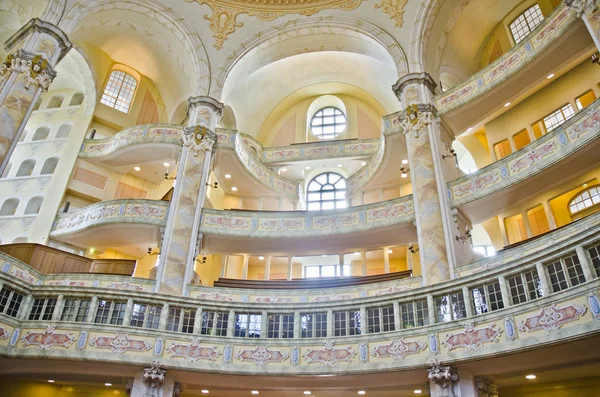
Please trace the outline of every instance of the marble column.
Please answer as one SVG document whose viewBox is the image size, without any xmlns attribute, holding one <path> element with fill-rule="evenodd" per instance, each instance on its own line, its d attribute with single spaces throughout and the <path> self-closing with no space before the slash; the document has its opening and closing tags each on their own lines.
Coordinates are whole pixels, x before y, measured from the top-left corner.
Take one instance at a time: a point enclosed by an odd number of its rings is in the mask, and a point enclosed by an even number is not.
<svg viewBox="0 0 600 397">
<path fill-rule="evenodd" d="M 424 285 L 430 285 L 446 281 L 452 278 L 454 261 L 453 246 L 455 228 L 447 196 L 447 188 L 444 179 L 440 153 L 441 127 L 435 117 L 437 109 L 432 105 L 435 83 L 427 73 L 412 73 L 404 76 L 394 85 L 393 89 L 405 109 L 401 122 L 406 139 L 416 221 L 420 260 Z"/>
<path fill-rule="evenodd" d="M 384 273 L 386 274 L 390 273 L 390 268 L 389 249 L 391 248 L 387 247 L 384 247 L 383 249 L 384 269 Z"/>
<path fill-rule="evenodd" d="M 265 259 L 265 267 L 264 276 L 264 280 L 269 280 L 270 278 L 271 259 L 271 256 L 267 256 Z"/>
<path fill-rule="evenodd" d="M 144 368 L 143 372 L 136 375 L 134 379 L 126 383 L 126 393 L 131 397 L 179 397 L 181 392 L 180 385 L 176 383 L 174 377 L 165 370 L 158 361 L 153 361 L 148 368 Z"/>
<path fill-rule="evenodd" d="M 183 146 L 177 173 L 176 185 L 170 207 L 159 265 L 156 289 L 160 292 L 173 295 L 185 295 L 185 291 L 193 273 L 196 254 L 199 250 L 200 244 L 198 231 L 202 209 L 205 199 L 214 143 L 216 142 L 215 128 L 223 108 L 223 104 L 210 97 L 193 97 L 188 100 L 188 126 L 184 128 L 183 137 Z"/>
<path fill-rule="evenodd" d="M 570 8 L 573 13 L 583 20 L 598 50 L 600 51 L 600 9 L 598 0 L 564 0 L 565 4 Z"/>
<path fill-rule="evenodd" d="M 51 23 L 34 18 L 6 41 L 5 46 L 8 54 L 4 62 L 0 63 L 0 176 L 4 172 L 11 154 L 29 118 L 37 100 L 42 92 L 47 90 L 56 75 L 54 68 L 67 53 L 71 49 L 72 45 L 65 33 Z"/>
</svg>

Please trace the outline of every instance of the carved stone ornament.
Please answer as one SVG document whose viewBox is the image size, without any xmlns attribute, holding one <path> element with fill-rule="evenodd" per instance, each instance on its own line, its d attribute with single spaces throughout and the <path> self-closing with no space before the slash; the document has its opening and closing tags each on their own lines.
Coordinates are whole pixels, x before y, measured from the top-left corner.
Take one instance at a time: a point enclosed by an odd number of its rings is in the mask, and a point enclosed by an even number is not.
<svg viewBox="0 0 600 397">
<path fill-rule="evenodd" d="M 456 370 L 449 366 L 443 366 L 439 361 L 435 360 L 431 362 L 431 366 L 428 370 L 428 377 L 430 381 L 444 388 L 451 387 L 454 383 L 458 382 L 460 378 Z"/>
<path fill-rule="evenodd" d="M 585 13 L 594 13 L 598 11 L 600 6 L 600 0 L 565 0 L 566 5 L 578 16 L 576 17 L 581 17 Z"/>
<path fill-rule="evenodd" d="M 183 135 L 183 145 L 189 147 L 190 151 L 197 157 L 201 152 L 206 151 L 210 151 L 215 143 L 217 138 L 215 134 L 206 128 L 199 125 L 192 127 L 188 127 L 184 128 Z"/>
<path fill-rule="evenodd" d="M 403 130 L 405 135 L 409 135 L 414 132 L 415 138 L 419 138 L 419 132 L 423 132 L 426 131 L 427 126 L 431 124 L 433 120 L 433 113 L 429 111 L 420 111 L 416 105 L 412 104 L 406 108 L 405 113 L 406 111 L 405 119 L 401 123 L 401 127 Z"/>
<path fill-rule="evenodd" d="M 0 66 L 0 85 L 9 78 L 12 72 L 19 74 L 23 74 L 26 80 L 25 88 L 29 89 L 33 87 L 35 88 L 40 87 L 45 93 L 55 77 L 56 73 L 49 64 L 48 60 L 40 55 L 36 55 L 23 49 L 19 49 L 13 53 L 7 55 L 6 59 Z"/>
<path fill-rule="evenodd" d="M 478 397 L 498 397 L 499 395 L 498 387 L 491 381 L 487 379 L 480 378 L 476 378 L 475 383 L 476 388 L 478 392 Z"/>
<path fill-rule="evenodd" d="M 142 380 L 145 385 L 146 383 L 146 392 L 144 397 L 161 397 L 160 393 L 161 387 L 166 381 L 166 370 L 162 368 L 161 364 L 157 361 L 152 361 L 150 368 L 145 368 L 142 376 Z"/>
</svg>

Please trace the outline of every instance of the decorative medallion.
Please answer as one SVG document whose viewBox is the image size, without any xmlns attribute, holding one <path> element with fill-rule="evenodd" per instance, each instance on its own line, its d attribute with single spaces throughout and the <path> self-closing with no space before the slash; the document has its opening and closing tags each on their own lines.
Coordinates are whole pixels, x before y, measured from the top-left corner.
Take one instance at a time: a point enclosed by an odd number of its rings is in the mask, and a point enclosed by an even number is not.
<svg viewBox="0 0 600 397">
<path fill-rule="evenodd" d="M 361 363 L 366 363 L 368 359 L 368 348 L 366 344 L 365 343 L 361 343 L 359 346 L 359 359 Z"/>
<path fill-rule="evenodd" d="M 355 9 L 361 4 L 362 0 L 315 0 L 308 2 L 301 0 L 263 0 L 259 1 L 247 0 L 184 0 L 188 2 L 195 2 L 208 5 L 212 11 L 212 16 L 205 15 L 204 19 L 208 20 L 215 40 L 213 47 L 220 50 L 229 34 L 233 33 L 236 28 L 244 26 L 242 22 L 237 22 L 238 15 L 243 14 L 256 17 L 260 20 L 267 22 L 272 21 L 283 15 L 297 15 L 310 16 L 322 10 L 337 9 L 348 11 Z M 408 0 L 384 0 L 375 8 L 380 8 L 396 20 L 396 26 L 402 26 L 402 9 Z"/>
<path fill-rule="evenodd" d="M 392 340 L 391 344 L 375 346 L 370 353 L 374 357 L 390 357 L 396 360 L 403 359 L 409 355 L 417 354 L 426 349 L 427 345 L 426 343 L 419 341 L 406 342 L 403 338 L 396 340 Z"/>
<path fill-rule="evenodd" d="M 200 346 L 200 338 L 191 338 L 191 343 L 187 344 L 175 343 L 175 342 L 171 344 L 167 351 L 171 358 L 181 357 L 190 362 L 197 362 L 201 360 L 210 361 L 215 361 L 222 354 L 218 351 L 217 346 Z"/>
<path fill-rule="evenodd" d="M 303 355 L 303 358 L 307 364 L 319 363 L 326 366 L 332 367 L 336 365 L 340 362 L 351 362 L 356 354 L 352 346 L 348 346 L 344 348 L 334 348 L 334 342 L 326 342 L 323 349 L 307 349 Z"/>
<path fill-rule="evenodd" d="M 447 334 L 442 343 L 446 347 L 450 350 L 453 350 L 457 348 L 462 348 L 465 350 L 473 350 L 477 349 L 486 343 L 498 343 L 502 330 L 493 323 L 483 328 L 476 329 L 473 322 L 469 322 L 464 325 L 465 331 L 459 333 Z"/>
<path fill-rule="evenodd" d="M 267 347 L 258 347 L 253 350 L 245 350 L 237 351 L 235 355 L 235 359 L 242 361 L 251 361 L 260 366 L 264 366 L 270 363 L 280 363 L 285 360 L 289 358 L 289 353 L 283 352 L 283 353 L 279 350 L 271 350 Z"/>
<path fill-rule="evenodd" d="M 232 359 L 233 354 L 233 349 L 231 345 L 226 345 L 223 351 L 223 363 L 226 364 L 230 364 Z"/>
<path fill-rule="evenodd" d="M 157 338 L 155 342 L 154 349 L 154 355 L 157 359 L 158 358 L 162 355 L 163 348 L 164 346 L 164 342 L 162 338 Z"/>
<path fill-rule="evenodd" d="M 597 295 L 593 293 L 588 296 L 588 301 L 590 308 L 591 311 L 595 319 L 600 320 L 600 302 Z"/>
<path fill-rule="evenodd" d="M 514 322 L 511 317 L 508 317 L 504 319 L 504 321 L 505 333 L 506 337 L 509 341 L 513 341 L 516 337 L 515 327 Z"/>
<path fill-rule="evenodd" d="M 54 326 L 48 326 L 44 332 L 33 332 L 29 331 L 20 339 L 24 346 L 38 346 L 38 349 L 43 350 L 48 350 L 55 346 L 68 348 L 74 341 L 73 333 L 61 333 L 55 332 Z"/>
<path fill-rule="evenodd" d="M 399 28 L 403 26 L 403 22 L 404 8 L 408 1 L 409 0 L 382 0 L 380 4 L 376 4 L 374 7 L 377 9 L 381 8 L 384 12 L 388 14 L 395 22 L 395 27 Z"/>
<path fill-rule="evenodd" d="M 16 328 L 14 329 L 9 342 L 9 347 L 14 347 L 17 343 L 19 339 L 20 333 L 21 332 L 20 328 Z"/>
<path fill-rule="evenodd" d="M 294 346 L 291 350 L 291 359 L 290 357 L 291 363 L 292 365 L 296 366 L 299 364 L 300 358 L 300 349 L 298 346 Z"/>
<path fill-rule="evenodd" d="M 77 340 L 77 344 L 76 346 L 78 350 L 83 350 L 86 344 L 87 340 L 87 335 L 88 337 L 87 331 L 81 331 Z"/>
<path fill-rule="evenodd" d="M 519 323 L 518 330 L 522 332 L 533 332 L 543 330 L 550 332 L 560 329 L 563 324 L 578 320 L 580 316 L 584 315 L 587 311 L 587 307 L 583 305 L 574 304 L 560 308 L 555 305 L 543 309 L 539 315 L 527 318 Z"/>
<path fill-rule="evenodd" d="M 115 337 L 101 336 L 92 338 L 89 343 L 90 346 L 102 349 L 109 349 L 114 353 L 122 354 L 128 351 L 142 352 L 152 349 L 152 344 L 145 341 L 144 340 L 132 339 L 126 334 L 120 334 L 116 333 Z"/>
<path fill-rule="evenodd" d="M 429 342 L 430 352 L 435 355 L 438 354 L 439 350 L 438 349 L 438 340 L 436 335 L 434 334 L 430 334 L 429 337 Z"/>
</svg>

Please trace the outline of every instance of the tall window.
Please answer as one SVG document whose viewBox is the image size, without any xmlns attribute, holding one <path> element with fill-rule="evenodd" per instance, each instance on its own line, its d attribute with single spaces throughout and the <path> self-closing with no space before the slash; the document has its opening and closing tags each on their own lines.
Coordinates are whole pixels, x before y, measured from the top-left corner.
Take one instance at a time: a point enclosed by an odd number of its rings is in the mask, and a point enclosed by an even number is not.
<svg viewBox="0 0 600 397">
<path fill-rule="evenodd" d="M 586 208 L 591 207 L 600 203 L 600 187 L 596 186 L 584 191 L 580 194 L 573 198 L 569 204 L 569 209 L 572 215 L 583 210 Z"/>
<path fill-rule="evenodd" d="M 510 28 L 511 32 L 516 44 L 520 42 L 543 21 L 544 17 L 538 4 L 535 4 L 520 15 L 510 24 Z"/>
<path fill-rule="evenodd" d="M 129 74 L 120 70 L 113 70 L 110 75 L 100 102 L 124 113 L 128 113 L 137 85 L 137 80 Z"/>
<path fill-rule="evenodd" d="M 346 181 L 340 174 L 330 172 L 317 175 L 308 185 L 307 206 L 309 210 L 319 210 L 343 208 L 347 208 L 346 197 Z"/>
<path fill-rule="evenodd" d="M 346 130 L 346 117 L 340 109 L 333 107 L 326 107 L 316 112 L 311 121 L 311 132 L 317 137 L 324 140 L 329 139 L 333 139 Z"/>
</svg>

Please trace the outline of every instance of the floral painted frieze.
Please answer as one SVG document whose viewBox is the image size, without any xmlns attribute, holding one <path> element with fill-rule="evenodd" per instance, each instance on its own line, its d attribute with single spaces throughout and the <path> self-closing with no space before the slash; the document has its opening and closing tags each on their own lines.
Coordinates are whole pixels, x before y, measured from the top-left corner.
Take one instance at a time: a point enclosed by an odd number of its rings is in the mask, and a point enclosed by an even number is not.
<svg viewBox="0 0 600 397">
<path fill-rule="evenodd" d="M 19 268 L 14 266 L 13 266 L 10 272 L 13 276 L 25 282 L 30 284 L 34 284 L 36 281 L 36 277 L 33 276 L 28 270 Z"/>
<path fill-rule="evenodd" d="M 295 145 L 293 148 L 285 147 L 272 147 L 262 149 L 262 161 L 266 164 L 271 164 L 288 163 L 292 161 L 299 161 L 315 159 L 336 157 L 337 158 L 363 156 L 369 156 L 376 153 L 379 143 L 379 139 L 368 139 L 353 143 L 342 143 L 333 141 L 329 142 L 304 143 Z"/>
<path fill-rule="evenodd" d="M 101 349 L 108 349 L 115 353 L 122 354 L 129 351 L 138 352 L 143 352 L 152 349 L 152 344 L 143 340 L 130 338 L 129 335 L 116 333 L 114 337 L 104 336 L 98 336 L 91 339 L 88 345 Z"/>
<path fill-rule="evenodd" d="M 528 151 L 523 155 L 510 162 L 509 163 L 511 174 L 515 174 L 520 172 L 525 169 L 532 167 L 548 156 L 554 153 L 559 146 L 558 139 L 556 139 L 547 142 L 539 147 L 533 149 Z"/>
<path fill-rule="evenodd" d="M 534 332 L 542 330 L 550 332 L 560 329 L 564 324 L 578 320 L 582 316 L 586 313 L 587 309 L 585 305 L 572 304 L 561 308 L 555 305 L 543 309 L 539 315 L 529 317 L 519 323 L 518 330 L 522 332 Z"/>
<path fill-rule="evenodd" d="M 415 341 L 406 342 L 404 338 L 393 340 L 388 344 L 382 345 L 378 345 L 372 348 L 371 352 L 371 356 L 378 358 L 390 357 L 395 360 L 404 359 L 406 356 L 411 355 L 418 354 L 426 349 L 427 345 L 425 342 Z"/>
<path fill-rule="evenodd" d="M 197 293 L 196 298 L 203 300 L 219 301 L 224 302 L 229 302 L 233 301 L 233 297 L 232 295 L 228 295 L 216 293 Z"/>
<path fill-rule="evenodd" d="M 206 214 L 203 218 L 203 222 L 206 226 L 214 228 L 231 229 L 248 229 L 250 226 L 250 218 L 233 217 L 228 215 L 218 215 Z"/>
<path fill-rule="evenodd" d="M 286 297 L 271 296 L 269 297 L 257 297 L 253 300 L 257 303 L 292 303 L 292 298 Z"/>
<path fill-rule="evenodd" d="M 597 109 L 592 113 L 587 118 L 582 121 L 571 126 L 566 128 L 566 131 L 570 140 L 573 141 L 577 141 L 591 132 L 597 132 L 600 126 L 600 109 Z"/>
<path fill-rule="evenodd" d="M 343 348 L 335 348 L 334 342 L 326 342 L 323 349 L 306 349 L 303 355 L 303 359 L 308 365 L 315 363 L 321 364 L 325 366 L 332 367 L 340 363 L 348 363 L 352 362 L 357 353 L 352 346 L 347 346 Z"/>
<path fill-rule="evenodd" d="M 202 360 L 215 362 L 221 354 L 218 350 L 217 346 L 202 346 L 200 343 L 200 339 L 196 338 L 192 338 L 190 343 L 186 344 L 174 342 L 171 345 L 167 350 L 167 352 L 171 358 L 176 358 L 180 357 L 189 362 L 197 362 Z"/>
<path fill-rule="evenodd" d="M 465 325 L 465 331 L 457 333 L 447 334 L 441 343 L 451 351 L 458 348 L 461 348 L 465 350 L 475 350 L 487 343 L 498 343 L 501 335 L 502 331 L 497 325 L 493 323 L 487 326 L 480 328 L 475 328 L 474 323 L 470 322 Z"/>
<path fill-rule="evenodd" d="M 143 286 L 138 284 L 134 284 L 127 281 L 127 282 L 114 283 L 110 283 L 106 285 L 106 288 L 119 290 L 134 291 L 143 291 L 145 290 Z"/>
<path fill-rule="evenodd" d="M 41 350 L 48 350 L 54 347 L 61 347 L 68 348 L 74 341 L 74 337 L 72 333 L 63 333 L 57 332 L 53 326 L 49 326 L 42 332 L 35 332 L 29 331 L 24 335 L 22 336 L 21 341 L 24 346 L 37 346 Z"/>
<path fill-rule="evenodd" d="M 412 201 L 404 201 L 406 202 L 394 203 L 387 203 L 384 207 L 374 208 L 367 211 L 367 220 L 374 222 L 393 219 L 399 217 L 413 214 L 414 213 Z"/>
<path fill-rule="evenodd" d="M 246 350 L 240 350 L 235 353 L 235 359 L 242 361 L 250 361 L 259 366 L 264 366 L 270 363 L 280 363 L 289 358 L 289 353 L 278 350 L 269 349 L 268 347 L 258 347 L 252 350 L 244 349 Z"/>
<path fill-rule="evenodd" d="M 314 229 L 328 228 L 332 228 L 345 227 L 353 225 L 358 223 L 358 218 L 356 213 L 348 213 L 350 214 L 336 215 L 318 216 L 313 219 Z"/>
<path fill-rule="evenodd" d="M 467 195 L 474 194 L 489 186 L 494 184 L 500 180 L 500 173 L 498 169 L 494 169 L 490 171 L 477 176 L 477 177 L 452 187 L 452 190 L 454 197 L 461 197 Z"/>
<path fill-rule="evenodd" d="M 331 294 L 329 295 L 325 295 L 315 296 L 314 299 L 315 302 L 338 302 L 354 298 L 354 296 L 350 294 Z"/>
<path fill-rule="evenodd" d="M 304 218 L 293 218 L 291 219 L 266 219 L 262 220 L 259 224 L 259 229 L 267 231 L 292 230 L 299 230 L 303 229 L 304 225 Z"/>
</svg>

